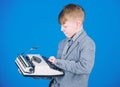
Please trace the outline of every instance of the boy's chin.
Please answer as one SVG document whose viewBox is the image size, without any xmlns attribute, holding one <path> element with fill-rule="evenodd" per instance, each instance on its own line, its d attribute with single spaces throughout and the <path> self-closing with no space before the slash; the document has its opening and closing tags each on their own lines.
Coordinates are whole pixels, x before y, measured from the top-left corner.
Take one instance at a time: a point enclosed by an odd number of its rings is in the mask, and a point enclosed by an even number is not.
<svg viewBox="0 0 120 87">
<path fill-rule="evenodd" d="M 64 35 L 68 38 L 72 38 L 73 35 L 70 35 L 66 34 Z"/>
<path fill-rule="evenodd" d="M 67 38 L 71 38 L 71 36 L 66 36 Z"/>
</svg>

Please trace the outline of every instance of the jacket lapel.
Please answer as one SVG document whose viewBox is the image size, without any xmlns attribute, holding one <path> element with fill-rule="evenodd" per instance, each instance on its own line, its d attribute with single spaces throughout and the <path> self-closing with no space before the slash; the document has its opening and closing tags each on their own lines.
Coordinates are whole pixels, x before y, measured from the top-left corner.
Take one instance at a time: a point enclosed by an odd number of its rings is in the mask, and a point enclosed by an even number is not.
<svg viewBox="0 0 120 87">
<path fill-rule="evenodd" d="M 70 54 L 77 46 L 86 35 L 85 31 L 83 31 L 73 43 L 69 49 L 68 52 L 64 58 L 67 59 L 67 58 Z"/>
</svg>

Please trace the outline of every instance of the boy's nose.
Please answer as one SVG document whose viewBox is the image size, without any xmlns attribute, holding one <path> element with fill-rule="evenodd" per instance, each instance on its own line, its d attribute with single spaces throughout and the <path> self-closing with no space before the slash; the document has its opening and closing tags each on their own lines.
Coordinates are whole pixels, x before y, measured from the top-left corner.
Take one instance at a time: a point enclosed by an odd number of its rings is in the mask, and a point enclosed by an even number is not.
<svg viewBox="0 0 120 87">
<path fill-rule="evenodd" d="M 61 31 L 63 31 L 63 28 L 61 26 Z"/>
<path fill-rule="evenodd" d="M 64 31 L 64 28 L 62 27 L 61 26 L 61 31 L 65 32 Z"/>
</svg>

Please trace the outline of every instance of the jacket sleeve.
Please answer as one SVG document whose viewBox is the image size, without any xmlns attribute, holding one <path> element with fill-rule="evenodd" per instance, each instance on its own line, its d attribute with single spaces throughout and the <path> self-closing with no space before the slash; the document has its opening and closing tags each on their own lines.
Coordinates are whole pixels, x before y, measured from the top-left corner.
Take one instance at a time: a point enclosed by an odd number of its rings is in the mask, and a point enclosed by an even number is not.
<svg viewBox="0 0 120 87">
<path fill-rule="evenodd" d="M 91 71 L 94 64 L 95 49 L 95 45 L 94 42 L 91 41 L 91 42 L 84 44 L 84 45 L 81 51 L 80 52 L 79 61 L 69 60 L 60 59 L 56 59 L 55 64 L 56 66 L 66 71 L 77 74 L 89 74 Z"/>
</svg>

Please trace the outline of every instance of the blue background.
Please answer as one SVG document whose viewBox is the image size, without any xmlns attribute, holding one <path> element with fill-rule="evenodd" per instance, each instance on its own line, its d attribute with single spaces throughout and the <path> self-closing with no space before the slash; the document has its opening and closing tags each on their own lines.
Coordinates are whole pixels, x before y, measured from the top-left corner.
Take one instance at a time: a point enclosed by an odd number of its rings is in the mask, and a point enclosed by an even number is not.
<svg viewBox="0 0 120 87">
<path fill-rule="evenodd" d="M 0 87 L 48 87 L 49 81 L 51 80 L 36 79 L 38 80 L 31 78 L 26 78 L 21 75 L 17 72 L 17 68 L 14 61 L 15 61 L 17 55 L 25 50 L 26 50 L 34 46 L 39 46 L 39 50 L 33 51 L 33 53 L 39 53 L 48 57 L 52 55 L 56 56 L 57 48 L 59 41 L 65 37 L 61 31 L 60 30 L 60 25 L 58 24 L 58 20 L 57 18 L 59 13 L 63 7 L 63 6 L 67 4 L 72 3 L 80 4 L 85 9 L 86 13 L 84 28 L 88 34 L 90 36 L 93 38 L 96 44 L 96 54 L 95 65 L 91 74 L 89 81 L 89 87 L 120 87 L 120 32 L 120 1 L 118 0 L 53 0 L 0 0 Z"/>
</svg>

